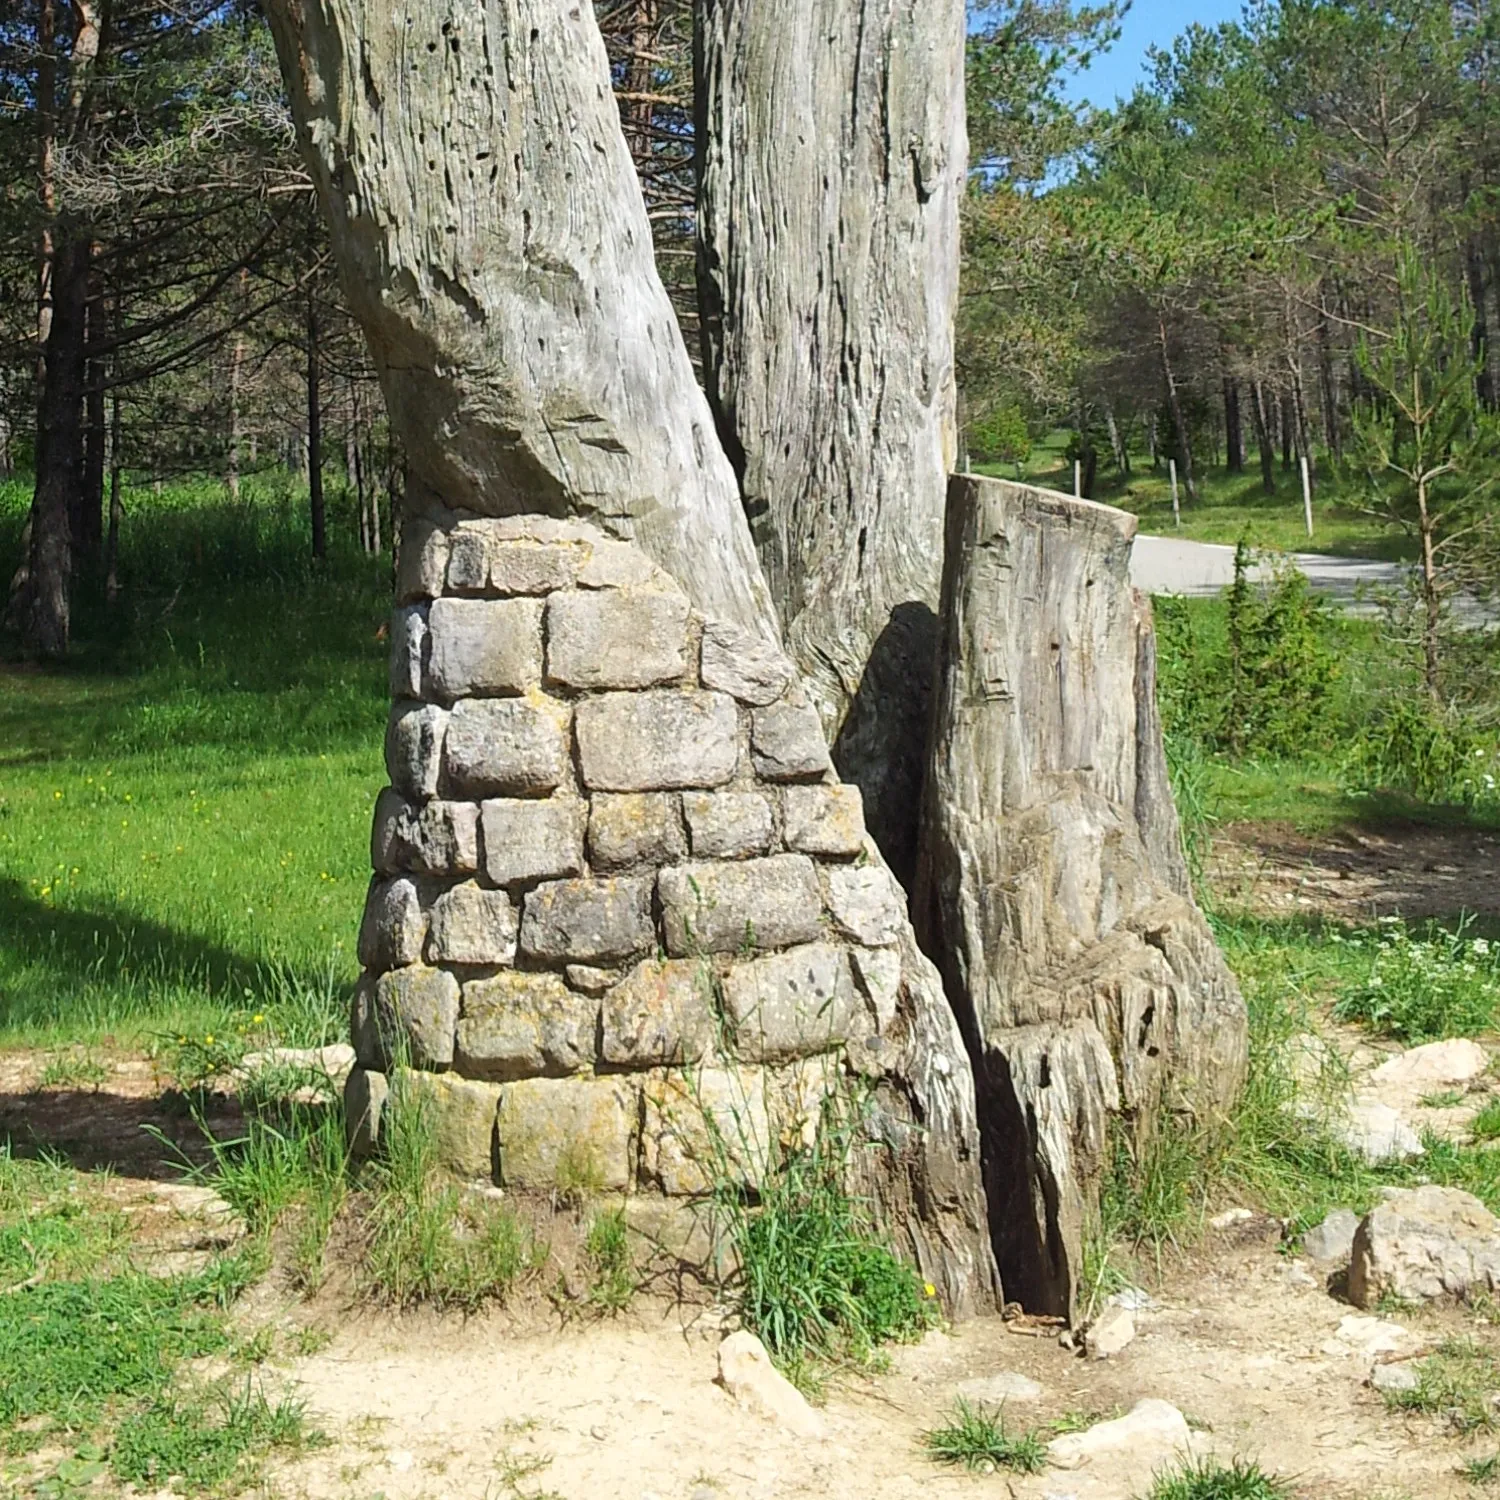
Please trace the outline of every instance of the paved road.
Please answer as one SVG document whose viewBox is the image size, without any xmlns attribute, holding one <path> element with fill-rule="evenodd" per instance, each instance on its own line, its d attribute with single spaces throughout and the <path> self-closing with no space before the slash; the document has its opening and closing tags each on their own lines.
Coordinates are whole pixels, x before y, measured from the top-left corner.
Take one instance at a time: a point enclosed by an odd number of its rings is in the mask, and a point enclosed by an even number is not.
<svg viewBox="0 0 1500 1500">
<path fill-rule="evenodd" d="M 1134 542 L 1130 574 L 1135 585 L 1147 593 L 1213 596 L 1233 581 L 1234 546 L 1194 542 L 1171 537 L 1138 535 Z M 1401 564 L 1306 553 L 1291 557 L 1316 590 L 1355 612 L 1369 612 L 1373 607 L 1354 598 L 1360 587 L 1388 587 L 1400 582 Z"/>
</svg>

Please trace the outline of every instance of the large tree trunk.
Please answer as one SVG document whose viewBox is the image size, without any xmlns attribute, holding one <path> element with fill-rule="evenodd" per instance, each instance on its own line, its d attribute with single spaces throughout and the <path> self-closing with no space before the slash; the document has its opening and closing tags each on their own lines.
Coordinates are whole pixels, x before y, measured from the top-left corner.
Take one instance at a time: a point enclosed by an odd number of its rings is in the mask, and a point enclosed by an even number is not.
<svg viewBox="0 0 1500 1500">
<path fill-rule="evenodd" d="M 1083 1247 L 1116 1123 L 1143 1145 L 1168 1109 L 1203 1116 L 1226 1108 L 1243 1078 L 1247 1047 L 1246 1012 L 1237 987 L 1192 899 L 1156 716 L 1150 606 L 1129 587 L 1128 565 L 1135 520 L 1122 512 L 1009 482 L 957 476 L 951 481 L 942 616 L 943 633 L 915 910 L 924 947 L 937 953 L 976 1071 L 989 1208 L 1006 1294 L 1037 1310 L 1067 1315 L 1076 1310 Z"/>
<path fill-rule="evenodd" d="M 487 514 L 575 514 L 636 540 L 685 586 L 700 608 L 777 639 L 775 617 L 740 510 L 738 492 L 652 258 L 652 237 L 610 87 L 607 59 L 591 7 L 536 0 L 499 0 L 483 8 L 450 0 L 275 0 L 268 8 L 303 148 L 320 193 L 349 304 L 366 331 L 393 427 L 404 441 L 410 473 L 409 502 Z"/>
<path fill-rule="evenodd" d="M 1226 468 L 1230 473 L 1242 473 L 1244 466 L 1244 446 L 1239 381 L 1226 375 L 1223 381 L 1223 391 L 1225 422 Z"/>
<path fill-rule="evenodd" d="M 814 695 L 843 775 L 861 785 L 871 829 L 900 877 L 908 879 L 913 862 L 941 553 L 943 499 L 957 444 L 953 342 L 966 145 L 963 105 L 964 7 L 961 0 L 892 5 L 881 0 L 812 0 L 787 6 L 742 0 L 697 0 L 696 111 L 700 155 L 699 278 L 705 377 L 721 437 L 737 472 L 756 545 L 792 651 Z"/>
<path fill-rule="evenodd" d="M 405 447 L 418 511 L 575 516 L 632 539 L 681 584 L 702 612 L 753 633 L 732 654 L 752 667 L 768 655 L 753 638 L 779 643 L 779 631 L 734 482 L 655 267 L 642 199 L 611 95 L 606 55 L 591 9 L 543 0 L 497 0 L 483 8 L 448 0 L 271 0 L 268 7 L 297 125 L 330 225 L 335 258 L 381 375 L 393 434 Z M 981 1307 L 996 1289 L 979 1170 L 972 1073 L 937 974 L 906 929 L 900 941 L 900 980 L 912 1014 L 907 1042 L 882 1064 L 869 1124 L 891 1148 L 872 1188 L 955 1313 Z M 420 558 L 424 527 L 404 526 L 401 546 Z"/>
<path fill-rule="evenodd" d="M 71 521 L 75 569 L 81 560 L 97 562 L 103 538 L 104 487 L 106 464 L 106 413 L 105 368 L 101 360 L 91 358 L 86 367 L 84 450 L 81 480 Z M 107 335 L 104 291 L 98 271 L 91 272 L 86 315 L 86 341 L 90 344 L 101 343 Z"/>
</svg>

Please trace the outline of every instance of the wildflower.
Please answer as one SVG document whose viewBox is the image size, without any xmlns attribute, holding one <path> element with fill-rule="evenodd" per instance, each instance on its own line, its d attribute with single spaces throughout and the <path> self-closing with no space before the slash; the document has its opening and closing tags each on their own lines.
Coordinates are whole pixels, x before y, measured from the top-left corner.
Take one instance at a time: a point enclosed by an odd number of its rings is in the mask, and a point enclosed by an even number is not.
<svg viewBox="0 0 1500 1500">
<path fill-rule="evenodd" d="M 265 1018 L 262 1013 L 256 1013 L 252 1018 L 252 1024 L 263 1024 Z"/>
<path fill-rule="evenodd" d="M 925 1281 L 923 1287 L 924 1294 L 928 1299 L 935 1298 L 937 1294 L 935 1285 L 929 1281 Z"/>
<path fill-rule="evenodd" d="M 1480 956 L 1488 955 L 1490 949 L 1489 941 L 1481 937 L 1473 939 L 1471 943 L 1471 951 Z"/>
<path fill-rule="evenodd" d="M 59 800 L 62 798 L 63 794 L 61 790 L 54 790 L 54 799 Z"/>
<path fill-rule="evenodd" d="M 205 1045 L 211 1046 L 214 1042 L 214 1038 L 212 1034 L 207 1034 L 204 1039 Z"/>
</svg>

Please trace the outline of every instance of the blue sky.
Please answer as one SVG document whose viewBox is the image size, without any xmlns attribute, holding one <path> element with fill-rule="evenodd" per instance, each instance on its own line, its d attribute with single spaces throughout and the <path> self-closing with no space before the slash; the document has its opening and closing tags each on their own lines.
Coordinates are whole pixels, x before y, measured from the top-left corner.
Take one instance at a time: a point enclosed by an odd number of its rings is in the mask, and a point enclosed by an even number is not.
<svg viewBox="0 0 1500 1500">
<path fill-rule="evenodd" d="M 1143 78 L 1147 51 L 1152 45 L 1165 47 L 1193 22 L 1211 25 L 1241 17 L 1243 7 L 1242 0 L 1136 0 L 1124 22 L 1120 40 L 1085 73 L 1071 80 L 1067 92 L 1074 99 L 1085 99 L 1099 106 L 1111 106 L 1117 97 L 1127 97 Z"/>
</svg>

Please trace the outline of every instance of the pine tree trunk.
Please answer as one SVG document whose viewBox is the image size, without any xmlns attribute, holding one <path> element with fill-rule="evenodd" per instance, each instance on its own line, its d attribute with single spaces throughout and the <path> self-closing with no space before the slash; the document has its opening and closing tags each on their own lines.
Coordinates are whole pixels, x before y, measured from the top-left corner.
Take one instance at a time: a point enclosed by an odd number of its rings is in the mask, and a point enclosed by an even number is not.
<svg viewBox="0 0 1500 1500">
<path fill-rule="evenodd" d="M 1169 353 L 1169 339 L 1164 317 L 1158 314 L 1159 355 L 1167 398 L 1175 430 L 1177 454 L 1182 471 L 1182 477 L 1189 499 L 1195 503 L 1198 498 L 1194 472 L 1190 437 L 1187 429 L 1175 372 Z"/>
<path fill-rule="evenodd" d="M 103 537 L 104 488 L 106 467 L 106 402 L 104 365 L 96 358 L 86 364 L 84 451 L 81 480 L 71 521 L 75 570 L 84 561 L 97 562 Z M 102 285 L 97 270 L 91 270 L 86 311 L 86 343 L 102 341 L 106 335 L 105 303 Z"/>
<path fill-rule="evenodd" d="M 1257 379 L 1251 386 L 1251 405 L 1253 422 L 1255 429 L 1263 491 L 1268 494 L 1275 494 L 1274 463 L 1274 445 L 1264 384 Z"/>
<path fill-rule="evenodd" d="M 923 946 L 938 954 L 976 1073 L 989 1210 L 1006 1294 L 1031 1309 L 1069 1316 L 1077 1309 L 1085 1229 L 1094 1213 L 1115 1127 L 1143 1145 L 1168 1111 L 1204 1116 L 1228 1105 L 1242 1081 L 1248 1052 L 1245 1004 L 1190 893 L 1155 705 L 1155 655 L 1149 605 L 1129 587 L 1128 568 L 1134 517 L 1010 482 L 954 476 L 949 501 L 939 670 L 918 882 L 913 905 Z"/>
<path fill-rule="evenodd" d="M 306 333 L 307 464 L 312 550 L 315 559 L 322 560 L 326 557 L 326 517 L 322 470 L 321 397 L 321 363 L 319 343 L 319 323 L 314 299 L 309 295 L 307 306 Z"/>
<path fill-rule="evenodd" d="M 940 569 L 944 493 L 957 450 L 952 325 L 958 289 L 958 214 L 967 162 L 962 93 L 963 0 L 894 6 L 877 0 L 817 0 L 778 6 L 749 0 L 697 0 L 696 111 L 700 156 L 699 285 L 705 379 L 721 438 L 735 467 L 756 546 L 794 656 L 816 700 L 842 775 L 862 787 L 869 826 L 900 878 L 908 879 L 913 862 Z"/>
<path fill-rule="evenodd" d="M 105 599 L 111 606 L 117 601 L 120 590 L 118 562 L 121 530 L 123 521 L 121 416 L 119 391 L 117 386 L 111 393 L 109 429 L 109 499 L 108 526 L 105 543 Z"/>
<path fill-rule="evenodd" d="M 1225 376 L 1223 383 L 1226 447 L 1226 468 L 1231 473 L 1242 473 L 1244 468 L 1244 446 L 1239 383 L 1234 378 Z"/>
</svg>

